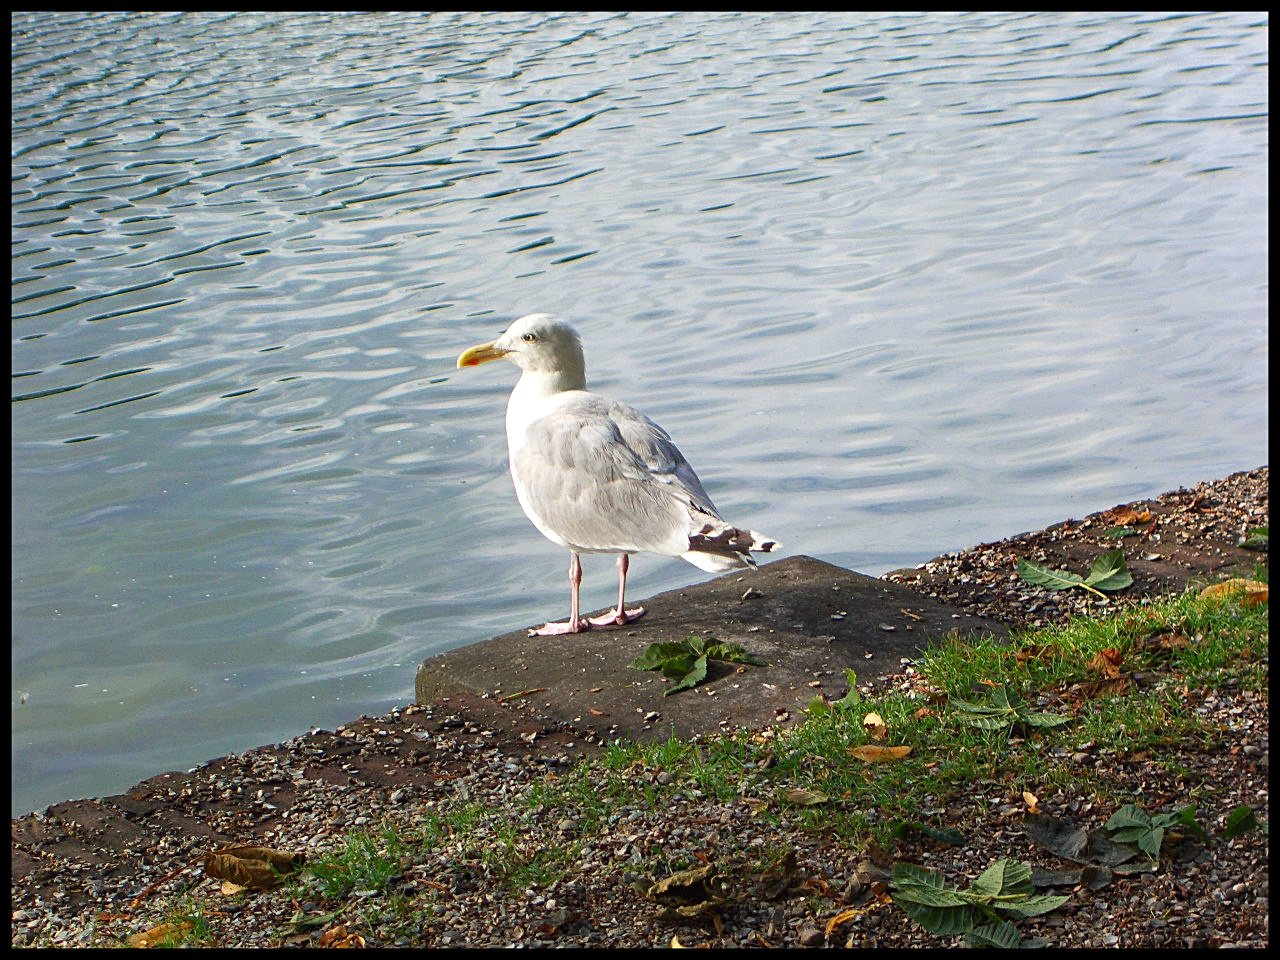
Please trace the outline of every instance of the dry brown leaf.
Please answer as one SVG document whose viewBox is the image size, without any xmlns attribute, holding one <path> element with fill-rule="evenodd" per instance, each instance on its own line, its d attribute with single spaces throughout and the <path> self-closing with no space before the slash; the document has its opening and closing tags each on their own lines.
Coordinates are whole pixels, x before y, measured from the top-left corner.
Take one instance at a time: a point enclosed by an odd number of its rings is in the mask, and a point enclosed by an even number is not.
<svg viewBox="0 0 1280 960">
<path fill-rule="evenodd" d="M 1118 507 L 1105 512 L 1103 516 L 1107 521 L 1115 525 L 1121 526 L 1151 521 L 1151 514 L 1149 509 L 1136 509 L 1129 507 Z"/>
<path fill-rule="evenodd" d="M 887 733 L 887 726 L 879 714 L 873 712 L 865 715 L 862 722 L 864 729 L 869 737 L 874 740 L 883 740 Z"/>
<path fill-rule="evenodd" d="M 1028 809 L 1028 813 L 1038 814 L 1040 811 L 1038 807 L 1038 798 L 1032 793 L 1028 791 L 1023 791 L 1022 797 Z"/>
<path fill-rule="evenodd" d="M 1047 660 L 1061 655 L 1062 651 L 1059 645 L 1055 643 L 1045 644 L 1039 644 L 1031 643 L 1015 652 L 1015 660 L 1020 663 L 1029 660 Z"/>
<path fill-rule="evenodd" d="M 1107 648 L 1095 654 L 1088 664 L 1089 669 L 1102 674 L 1105 679 L 1118 679 L 1122 673 L 1123 655 L 1117 648 Z"/>
<path fill-rule="evenodd" d="M 364 948 L 366 943 L 363 937 L 357 934 L 349 933 L 344 925 L 340 925 L 324 932 L 319 938 L 317 945 L 321 947 L 338 948 Z"/>
<path fill-rule="evenodd" d="M 1185 634 L 1175 631 L 1154 636 L 1147 640 L 1148 646 L 1153 646 L 1159 649 L 1170 650 L 1184 648 L 1190 644 L 1190 640 Z"/>
<path fill-rule="evenodd" d="M 1126 677 L 1084 682 L 1077 685 L 1081 695 L 1088 699 L 1097 699 L 1106 697 L 1121 696 L 1127 693 L 1129 681 Z"/>
<path fill-rule="evenodd" d="M 127 938 L 128 946 L 136 948 L 149 948 L 170 943 L 195 928 L 191 921 L 184 921 L 180 923 L 165 923 L 139 933 L 134 934 Z"/>
<path fill-rule="evenodd" d="M 660 904 L 658 919 L 667 920 L 689 919 L 704 914 L 712 914 L 729 898 L 730 886 L 727 877 L 717 873 L 711 864 L 701 867 L 675 873 L 650 885 L 644 893 L 647 898 Z"/>
<path fill-rule="evenodd" d="M 910 754 L 911 746 L 897 746 L 893 747 L 887 746 L 864 745 L 854 748 L 846 748 L 848 752 L 856 758 L 868 763 L 899 760 Z"/>
<path fill-rule="evenodd" d="M 203 864 L 206 875 L 214 879 L 227 880 L 242 886 L 260 890 L 270 889 L 279 884 L 283 876 L 298 871 L 306 861 L 303 853 L 292 853 L 262 846 L 231 846 L 215 850 L 205 856 Z"/>
<path fill-rule="evenodd" d="M 839 925 L 873 909 L 875 905 L 872 905 L 846 909 L 829 918 L 824 928 L 825 936 L 829 939 L 833 932 Z"/>
</svg>

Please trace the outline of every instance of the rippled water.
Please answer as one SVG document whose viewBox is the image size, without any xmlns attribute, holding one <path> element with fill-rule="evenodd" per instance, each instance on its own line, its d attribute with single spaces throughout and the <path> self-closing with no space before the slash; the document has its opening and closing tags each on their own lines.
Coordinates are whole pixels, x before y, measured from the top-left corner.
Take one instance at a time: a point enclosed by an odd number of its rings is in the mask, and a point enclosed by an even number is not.
<svg viewBox="0 0 1280 960">
<path fill-rule="evenodd" d="M 122 789 L 140 778 L 408 702 L 420 658 L 566 612 L 565 557 L 522 518 L 506 476 L 502 411 L 514 368 L 454 371 L 455 355 L 525 312 L 557 311 L 583 330 L 593 386 L 643 407 L 673 433 L 725 514 L 782 539 L 788 548 L 871 573 L 1267 461 L 1267 19 L 1260 15 L 470 14 L 13 14 L 13 810 Z M 706 577 L 681 561 L 641 556 L 631 567 L 636 598 Z M 612 601 L 612 561 L 587 558 L 585 605 Z"/>
</svg>

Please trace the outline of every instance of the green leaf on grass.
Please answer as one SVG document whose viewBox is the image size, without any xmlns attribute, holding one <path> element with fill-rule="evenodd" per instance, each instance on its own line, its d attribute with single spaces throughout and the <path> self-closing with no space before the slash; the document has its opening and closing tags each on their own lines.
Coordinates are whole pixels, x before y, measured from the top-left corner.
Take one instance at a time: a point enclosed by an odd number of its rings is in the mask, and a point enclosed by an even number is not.
<svg viewBox="0 0 1280 960">
<path fill-rule="evenodd" d="M 861 702 L 861 696 L 857 688 L 856 671 L 851 668 L 846 668 L 845 673 L 846 681 L 848 685 L 848 690 L 845 696 L 839 700 L 833 702 L 833 706 L 837 708 L 844 709 L 855 706 Z"/>
<path fill-rule="evenodd" d="M 1030 710 L 1004 683 L 992 690 L 992 704 L 980 704 L 954 697 L 948 700 L 950 705 L 967 715 L 960 719 L 968 725 L 979 729 L 996 730 L 1010 727 L 1017 723 L 1039 728 L 1049 728 L 1059 726 L 1072 720 L 1069 716 Z"/>
</svg>

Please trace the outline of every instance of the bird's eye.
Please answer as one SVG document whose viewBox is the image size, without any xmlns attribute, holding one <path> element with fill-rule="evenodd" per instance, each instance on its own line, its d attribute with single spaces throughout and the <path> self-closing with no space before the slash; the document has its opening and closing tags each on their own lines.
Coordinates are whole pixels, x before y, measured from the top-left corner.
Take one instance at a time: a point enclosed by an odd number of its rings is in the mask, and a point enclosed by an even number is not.
<svg viewBox="0 0 1280 960">
<path fill-rule="evenodd" d="M 521 338 L 526 342 L 535 342 L 537 338 L 535 334 L 531 333 L 525 333 Z"/>
</svg>

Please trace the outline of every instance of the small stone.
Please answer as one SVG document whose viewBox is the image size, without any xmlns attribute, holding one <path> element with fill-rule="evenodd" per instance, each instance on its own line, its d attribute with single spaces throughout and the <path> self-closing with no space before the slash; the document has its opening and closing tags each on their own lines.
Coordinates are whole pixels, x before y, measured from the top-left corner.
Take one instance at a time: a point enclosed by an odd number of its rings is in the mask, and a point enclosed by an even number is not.
<svg viewBox="0 0 1280 960">
<path fill-rule="evenodd" d="M 825 936 L 823 932 L 815 927 L 806 925 L 799 930 L 799 940 L 802 946 L 809 947 L 817 947 L 822 945 L 825 941 Z"/>
</svg>

